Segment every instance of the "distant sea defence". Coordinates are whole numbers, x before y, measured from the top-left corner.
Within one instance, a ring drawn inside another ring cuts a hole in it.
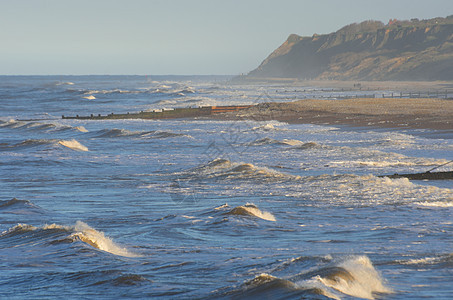
[[[248,74],[236,79],[243,79],[250,80],[258,78],[296,78],[306,80],[312,79],[333,80],[453,80],[453,15],[445,18],[437,18],[426,20],[413,19],[409,21],[390,20],[388,24],[377,21],[366,21],[359,24],[350,24],[333,33],[320,35],[314,34],[310,37],[303,37],[292,33],[284,43],[267,57],[260,66]]]

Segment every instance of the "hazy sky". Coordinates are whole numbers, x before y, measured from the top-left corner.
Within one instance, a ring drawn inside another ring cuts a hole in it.
[[[371,19],[387,22],[390,18],[407,19],[415,18],[424,19],[453,14],[453,0],[273,0],[110,0],[0,0],[0,74],[234,74],[245,73],[255,68],[292,33],[310,36],[314,33],[330,33],[348,24]]]

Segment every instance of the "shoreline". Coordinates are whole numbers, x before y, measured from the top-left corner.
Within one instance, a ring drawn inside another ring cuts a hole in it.
[[[110,114],[106,115],[72,116],[72,117],[62,115],[62,119],[96,120],[115,119],[194,119],[245,120],[268,121],[273,120],[296,124],[345,125],[356,127],[429,129],[453,131],[453,100],[436,98],[350,98],[341,100],[331,99],[306,99],[289,102],[268,102],[255,105],[229,106],[210,106],[195,108],[177,108],[146,112]]]
[[[294,124],[301,123],[324,125],[347,125],[358,127],[399,128],[444,130],[453,130],[453,100],[444,99],[420,98],[391,99],[387,98],[356,98],[340,100],[319,100],[311,99],[280,103],[264,103],[236,112],[217,115],[212,118],[217,119],[237,120],[248,119],[263,121],[275,120]]]
[[[421,91],[422,92],[439,90],[440,91],[447,89],[453,89],[453,81],[375,81],[349,80],[303,80],[296,78],[266,78],[252,77],[250,78],[244,78],[233,80],[233,84],[248,84],[253,85],[258,83],[267,84],[283,84],[289,86],[302,86],[322,88],[365,90],[394,90],[408,92],[410,91],[415,92]]]

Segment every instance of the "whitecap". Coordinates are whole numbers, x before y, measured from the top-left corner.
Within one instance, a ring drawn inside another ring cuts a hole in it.
[[[85,223],[81,221],[77,221],[74,227],[75,232],[69,237],[80,240],[100,250],[116,255],[128,257],[138,257],[139,255],[130,251],[127,249],[118,245],[113,240],[108,237],[107,238],[103,232],[94,229]]]
[[[253,127],[252,130],[257,130],[270,131],[275,129],[275,126],[273,124],[269,123],[266,124],[261,126],[259,126]]]
[[[63,241],[68,241],[72,242],[79,241],[83,242],[95,248],[115,255],[127,257],[139,257],[139,255],[116,243],[102,232],[94,229],[82,221],[77,221],[75,226],[68,226],[56,224],[48,224],[41,226],[35,226],[21,223],[16,225],[0,234],[0,237],[15,236],[29,232],[38,232],[32,237],[35,239],[39,237],[44,241],[50,238],[54,238],[54,242],[62,241],[61,236],[62,235],[57,235],[51,236],[52,232],[56,232],[70,234]],[[28,244],[26,240],[29,236],[25,236],[20,240],[24,245]]]
[[[299,286],[307,288],[311,287],[313,288],[317,287],[318,288],[323,286],[322,290],[326,291],[326,296],[341,299],[341,295],[337,295],[333,292],[336,291],[340,292],[343,294],[355,297],[367,299],[375,299],[374,293],[393,293],[391,289],[384,285],[383,280],[367,256],[352,256],[338,263],[333,267],[326,268],[321,274],[315,276],[308,280],[298,282]]]
[[[453,207],[453,201],[424,201],[422,202],[416,202],[413,204],[426,207],[439,207],[444,208]]]
[[[89,131],[83,126],[77,126],[73,128],[77,130],[77,131],[85,133]]]
[[[258,167],[249,163],[234,163],[228,160],[218,158],[206,164],[187,172],[182,173],[190,177],[198,178],[202,177],[209,178],[223,178],[232,180],[237,179],[272,181],[276,181],[297,180],[302,177],[299,176],[288,174],[264,167]]]
[[[299,146],[304,144],[305,143],[299,140],[291,139],[283,139],[281,142],[282,144],[292,146]]]
[[[228,214],[233,215],[240,215],[257,217],[258,218],[269,221],[276,221],[275,217],[272,213],[265,211],[260,210],[257,206],[252,203],[246,203],[248,204],[242,206],[238,206],[232,209]]]
[[[77,140],[73,139],[71,140],[61,140],[57,143],[73,150],[82,151],[89,151],[87,147],[78,142]]]

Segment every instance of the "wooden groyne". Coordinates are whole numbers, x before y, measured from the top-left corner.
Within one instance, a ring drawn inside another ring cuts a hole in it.
[[[92,114],[88,116],[78,116],[80,115],[72,116],[62,116],[62,119],[96,120],[115,119],[166,119],[189,118],[194,118],[213,115],[228,112],[233,112],[248,108],[253,105],[242,105],[240,106],[207,106],[192,108],[183,108],[161,109],[150,111],[143,111],[136,113],[113,113],[106,115],[96,114],[98,115]]]
[[[407,178],[411,180],[453,180],[453,171],[439,172],[431,172],[427,171],[429,172],[418,173],[406,174],[397,174],[380,176],[378,177],[386,177],[394,179],[399,178]]]
[[[401,92],[387,92],[385,93],[373,91],[347,89],[330,89],[308,90],[276,90],[273,99],[304,99],[308,98],[325,99],[340,99],[363,98],[398,98],[402,99],[406,98],[422,98],[426,99],[430,98],[435,99],[453,99],[453,94],[451,90],[439,91],[433,91]],[[354,91],[355,95],[347,94]]]

